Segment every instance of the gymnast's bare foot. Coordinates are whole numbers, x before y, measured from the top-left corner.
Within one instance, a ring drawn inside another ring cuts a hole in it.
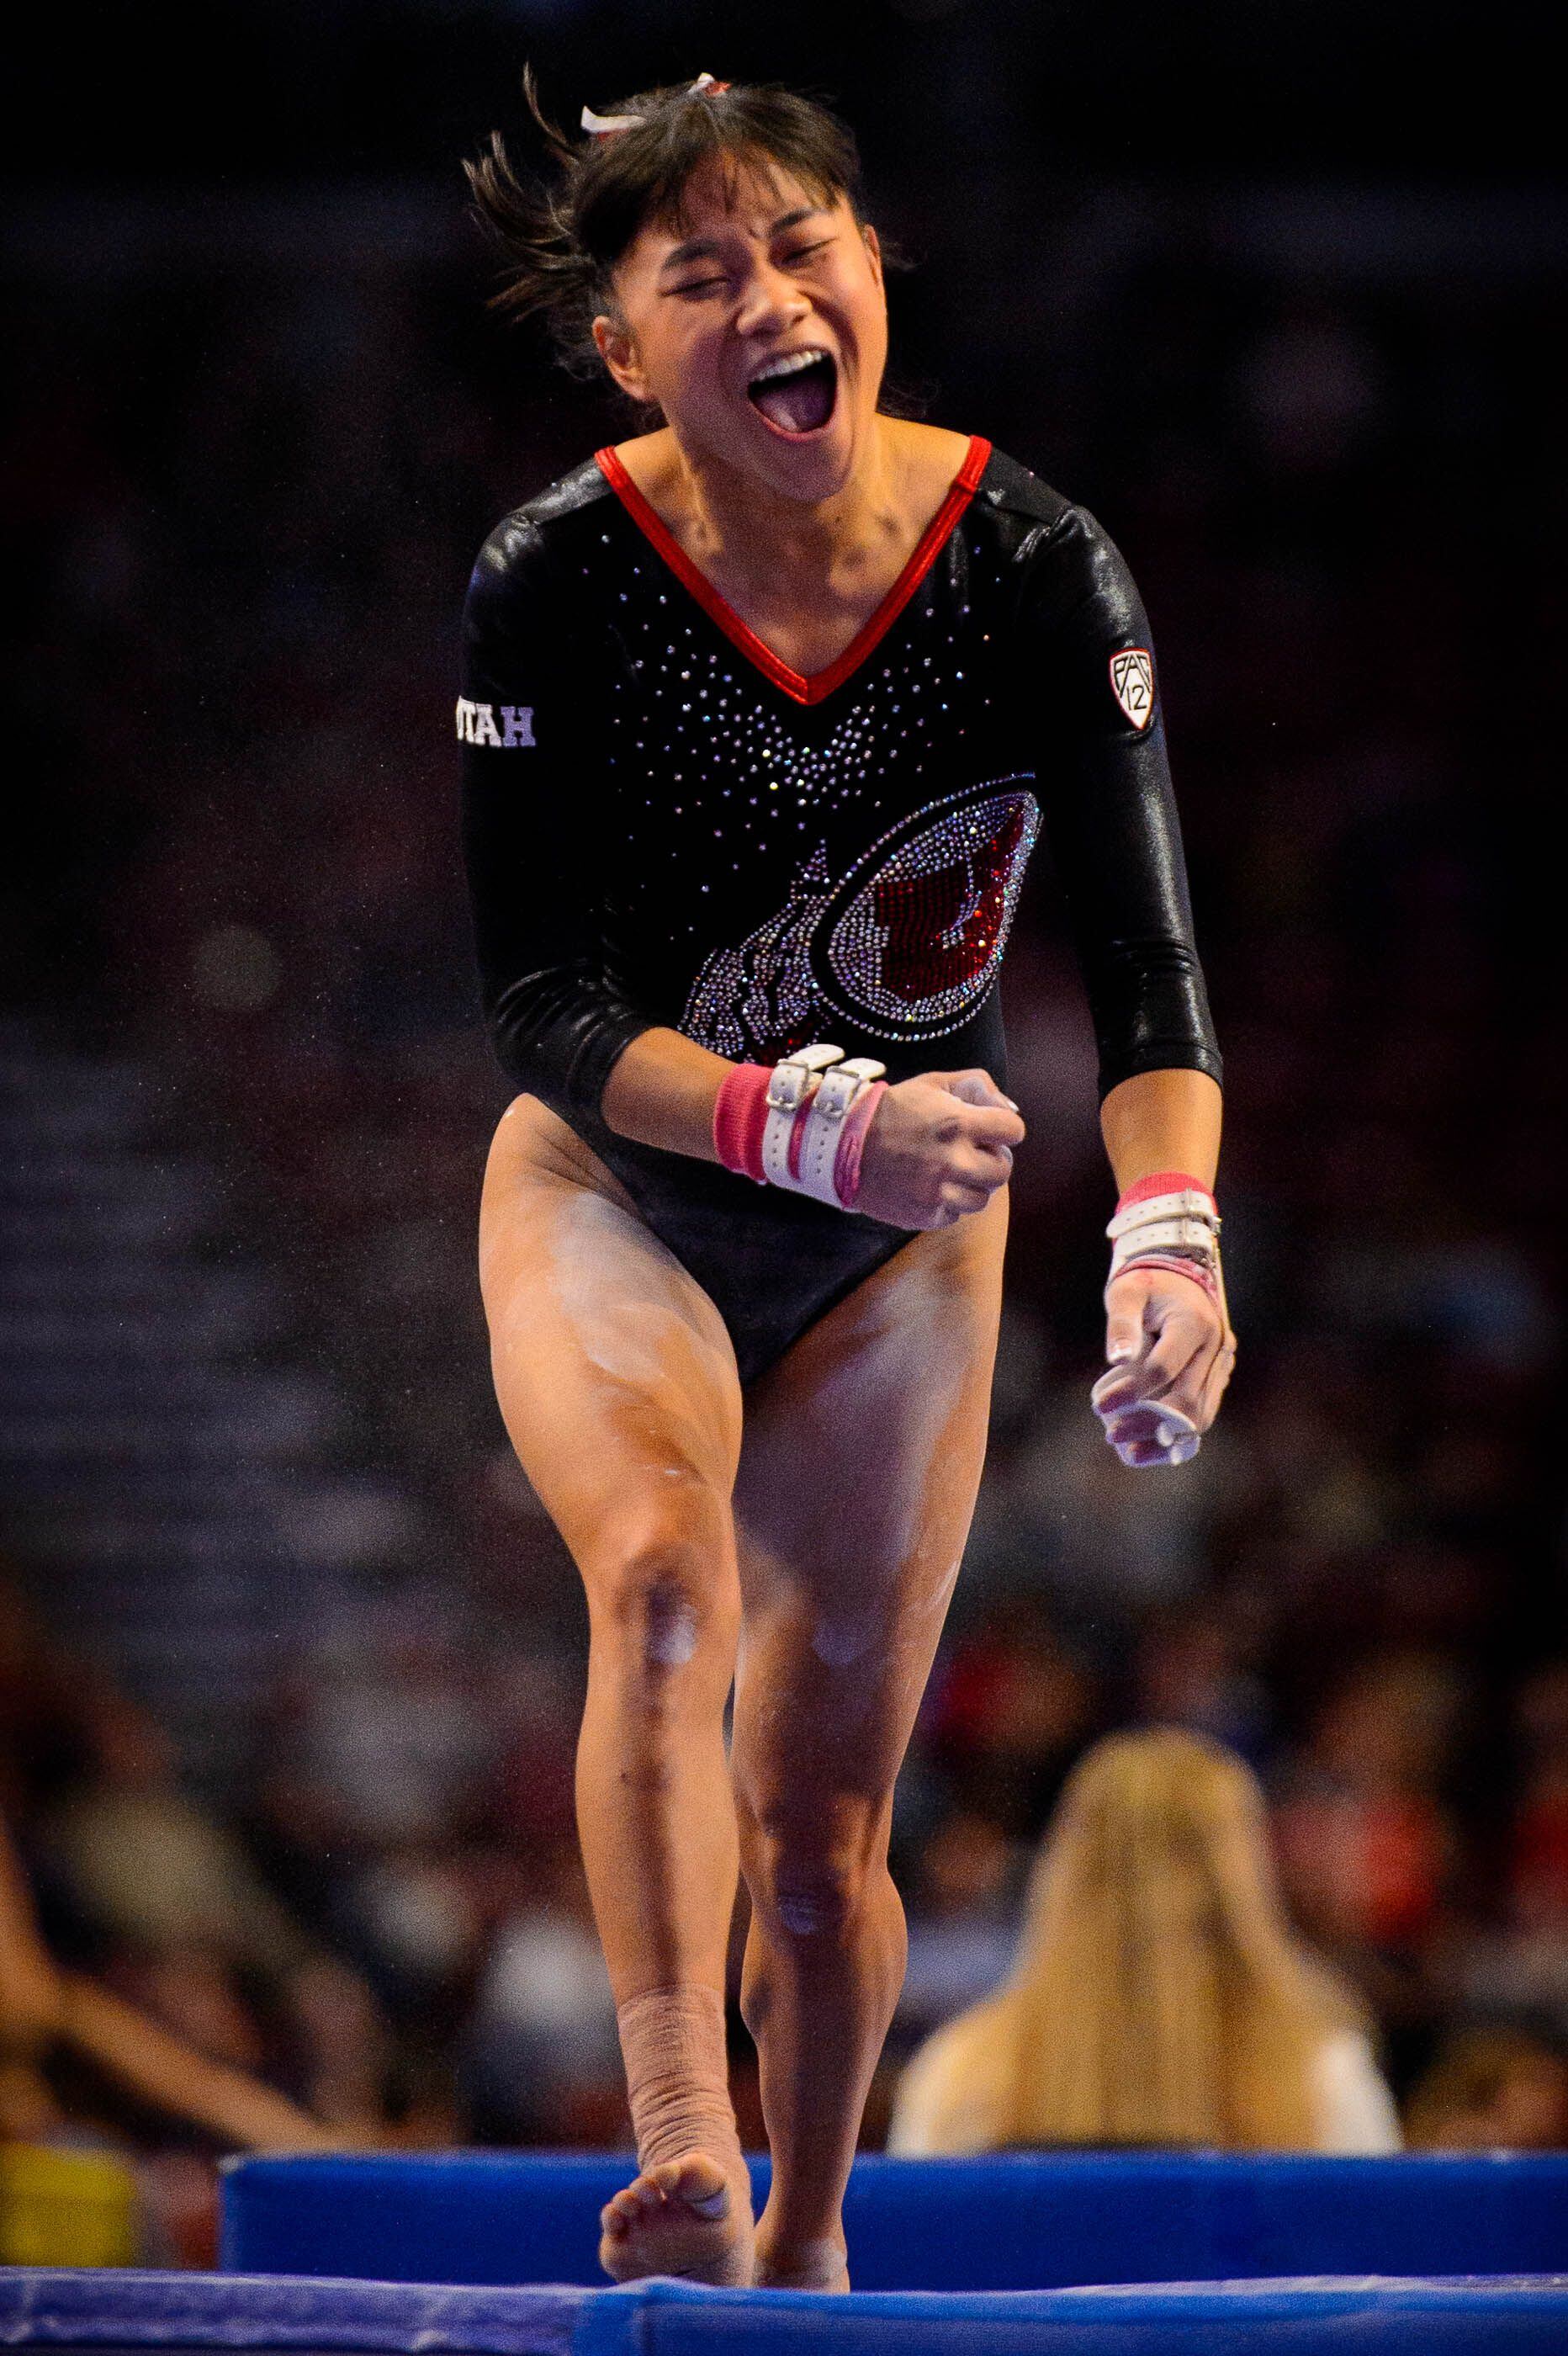
[[[613,2279],[623,2281],[656,2275],[677,2276],[717,2285],[745,2286],[752,2281],[754,2233],[747,2176],[729,2177],[718,2160],[700,2149],[653,2166],[615,2195],[602,2211],[601,2265]]]
[[[759,2237],[754,2280],[759,2286],[784,2287],[830,2292],[848,2292],[850,2286],[847,2259],[847,2245],[842,2235],[803,2243],[787,2249],[781,2244],[767,2246],[764,2234]]]

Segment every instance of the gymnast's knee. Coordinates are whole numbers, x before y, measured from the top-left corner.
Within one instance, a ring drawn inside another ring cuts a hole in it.
[[[868,1907],[891,1887],[887,1868],[887,1807],[882,1802],[855,1794],[823,1802],[813,1807],[755,1815],[741,1806],[741,1852],[752,1905],[772,1935],[789,1942],[806,1941],[831,1946],[851,1936]]]
[[[667,1686],[685,1671],[712,1670],[728,1683],[740,1624],[740,1592],[720,1502],[695,1493],[627,1516],[607,1526],[585,1571],[593,1645],[653,1688]]]

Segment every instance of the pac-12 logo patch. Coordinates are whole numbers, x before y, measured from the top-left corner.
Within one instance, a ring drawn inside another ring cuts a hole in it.
[[[1139,647],[1115,652],[1110,659],[1110,680],[1118,703],[1135,728],[1145,729],[1151,719],[1154,706],[1152,663],[1150,652]]]

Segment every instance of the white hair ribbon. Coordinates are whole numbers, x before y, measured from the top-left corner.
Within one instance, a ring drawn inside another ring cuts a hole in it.
[[[581,112],[581,129],[596,136],[603,136],[635,128],[646,118],[634,114],[600,115],[585,105]],[[686,96],[707,89],[717,94],[731,87],[727,81],[717,81],[710,74],[704,72],[689,85]]]

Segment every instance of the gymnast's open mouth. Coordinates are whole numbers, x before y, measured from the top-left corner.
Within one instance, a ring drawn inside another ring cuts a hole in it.
[[[833,356],[822,347],[805,346],[764,363],[748,380],[748,398],[770,428],[786,439],[799,440],[821,431],[829,423],[836,406],[838,371]]]

